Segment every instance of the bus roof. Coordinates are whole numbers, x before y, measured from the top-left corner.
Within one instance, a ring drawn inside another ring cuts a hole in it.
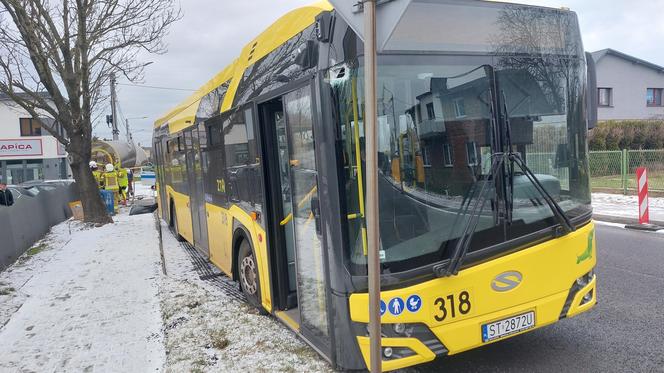
[[[190,96],[167,113],[155,121],[154,127],[158,128],[166,124],[170,133],[178,132],[194,124],[198,103],[202,98],[225,82],[231,81],[221,107],[221,112],[230,109],[239,83],[247,67],[264,57],[269,53],[315,22],[315,17],[322,12],[332,10],[332,5],[326,0],[307,6],[296,9],[284,15],[255,38],[250,41],[242,50],[240,56],[232,62]]]

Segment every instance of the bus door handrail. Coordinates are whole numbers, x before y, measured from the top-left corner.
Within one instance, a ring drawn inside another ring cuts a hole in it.
[[[355,160],[357,172],[359,211],[362,238],[363,252],[364,256],[368,256],[368,249],[366,227],[364,222],[365,212],[364,199],[363,172],[361,164],[359,122],[359,116],[357,92],[357,81],[356,77],[352,77],[351,82],[353,115],[354,119],[353,134],[355,142]],[[357,218],[357,214],[352,214],[348,216],[355,215]]]

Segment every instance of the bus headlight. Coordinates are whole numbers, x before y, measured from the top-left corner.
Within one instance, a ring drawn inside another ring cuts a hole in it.
[[[383,349],[383,353],[384,357],[388,359],[392,357],[393,353],[393,349],[390,347],[386,347]]]
[[[589,284],[592,280],[594,276],[594,269],[592,270],[586,274],[578,278],[577,277],[576,283],[580,289],[581,288],[584,287]]]
[[[395,333],[400,334],[404,334],[404,333],[406,330],[406,325],[402,323],[397,323],[393,325],[393,329]]]

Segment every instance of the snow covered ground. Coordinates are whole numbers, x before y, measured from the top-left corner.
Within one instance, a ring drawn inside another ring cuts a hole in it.
[[[164,319],[165,342],[167,354],[166,371],[171,372],[191,371],[220,372],[240,372],[247,371],[270,372],[320,372],[331,371],[329,364],[314,351],[297,338],[294,333],[270,316],[259,315],[255,309],[234,299],[220,289],[200,279],[187,255],[181,246],[163,225],[163,248],[167,273],[160,290],[162,315]]]
[[[189,256],[164,225],[163,246],[166,274],[162,272],[159,238],[153,215],[128,216],[128,209],[122,208],[114,223],[96,229],[72,220],[56,225],[48,235],[0,275],[0,372],[92,372],[148,372],[155,371],[178,372],[295,371],[318,372],[332,371],[329,364],[285,327],[270,316],[259,315],[256,310],[228,295],[224,291],[199,278]],[[150,196],[150,188],[137,184],[137,194]]]
[[[68,221],[56,226],[38,246],[44,251],[26,254],[14,265],[0,275],[0,282],[4,283],[5,295],[0,295],[0,313],[3,317],[0,332],[0,371],[119,371],[148,372],[161,370],[165,354],[162,339],[162,323],[159,308],[158,288],[161,270],[157,235],[152,215],[129,216],[122,214],[114,218],[115,223],[98,228],[91,228],[81,223]]]
[[[633,219],[636,224],[638,218],[638,200],[637,196],[626,196],[618,194],[596,193],[592,193],[592,203],[594,214]],[[660,197],[649,197],[649,210],[650,220],[664,222],[664,198]]]

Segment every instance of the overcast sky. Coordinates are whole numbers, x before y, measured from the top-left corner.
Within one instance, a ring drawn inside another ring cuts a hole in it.
[[[167,40],[168,50],[167,54],[145,56],[145,60],[154,62],[146,68],[145,76],[142,85],[195,90],[222,69],[238,55],[244,45],[287,11],[313,2],[315,0],[258,0],[236,1],[202,0],[182,0],[184,18],[172,28]],[[664,39],[664,23],[661,19],[664,7],[664,0],[521,0],[516,2],[556,7],[565,6],[576,12],[579,16],[585,49],[591,51],[607,48],[612,48],[659,65],[664,65],[664,49],[661,44]],[[144,88],[124,85],[127,81],[119,79],[118,95],[121,112],[120,119],[129,118],[134,138],[144,146],[150,144],[152,125],[155,120],[193,92],[189,91]],[[98,123],[94,133],[101,137],[111,137],[105,123]]]

